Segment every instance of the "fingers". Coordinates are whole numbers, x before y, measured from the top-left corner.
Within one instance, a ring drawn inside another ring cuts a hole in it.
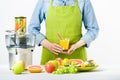
[[[68,54],[68,51],[61,51],[61,54]]]
[[[58,55],[58,53],[53,53],[56,55]]]
[[[72,47],[68,50],[68,54],[72,54],[75,50],[74,44],[73,46],[70,46]]]
[[[59,51],[54,49],[51,49],[51,52],[57,55],[58,55]]]
[[[60,45],[56,44],[54,44],[55,48],[56,49],[60,51],[62,51],[62,47]]]
[[[72,54],[74,50],[73,49],[69,49],[68,52],[68,54]]]
[[[49,48],[49,50],[53,53],[57,55],[60,54],[72,54],[75,50],[76,49],[74,45],[72,45],[68,51],[63,51],[62,47],[59,45],[55,43],[53,43]]]
[[[62,47],[59,45],[55,43],[53,43],[51,47],[50,51],[55,54],[58,55],[58,52],[59,54],[62,50]]]
[[[59,48],[55,48],[51,49],[55,52],[61,53],[59,52],[63,51]]]

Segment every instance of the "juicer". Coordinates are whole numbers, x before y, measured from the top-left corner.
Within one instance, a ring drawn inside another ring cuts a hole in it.
[[[33,34],[26,34],[20,35],[22,34],[16,34],[15,31],[11,30],[12,31],[8,30],[6,31],[7,33],[5,36],[6,43],[6,47],[8,51],[9,57],[8,56],[9,60],[9,64],[10,70],[11,68],[16,61],[20,61],[20,60],[24,61],[25,65],[25,69],[27,69],[27,66],[32,65],[32,57],[33,51],[35,47],[35,35]]]

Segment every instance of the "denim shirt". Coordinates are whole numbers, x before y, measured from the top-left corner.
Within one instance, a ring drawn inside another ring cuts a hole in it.
[[[86,30],[87,30],[85,34],[82,36],[81,40],[84,40],[86,43],[86,45],[84,46],[89,47],[90,43],[94,40],[95,40],[98,34],[99,30],[98,24],[96,19],[92,5],[90,1],[91,0],[78,0],[78,6],[82,15],[82,20],[84,24]],[[36,44],[39,45],[42,40],[45,39],[45,35],[40,32],[41,28],[41,27],[40,23],[41,24],[43,20],[46,20],[46,14],[49,8],[50,2],[50,0],[38,0],[38,1],[32,15],[29,26],[28,27],[28,32],[34,34],[36,34]],[[74,0],[53,0],[53,5],[56,6],[67,6],[65,5],[73,6],[74,4]]]

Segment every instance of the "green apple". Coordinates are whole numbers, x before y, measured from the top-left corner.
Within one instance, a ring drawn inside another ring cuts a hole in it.
[[[11,68],[13,73],[16,74],[21,74],[24,70],[23,64],[18,61],[18,62],[15,63],[12,67],[13,68]]]
[[[50,63],[54,64],[56,70],[58,67],[58,62],[55,60],[51,60],[47,62]]]

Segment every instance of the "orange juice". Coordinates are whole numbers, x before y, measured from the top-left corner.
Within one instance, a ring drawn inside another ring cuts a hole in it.
[[[60,40],[60,45],[62,46],[63,50],[68,50],[69,46],[69,39],[62,39],[64,40]]]

